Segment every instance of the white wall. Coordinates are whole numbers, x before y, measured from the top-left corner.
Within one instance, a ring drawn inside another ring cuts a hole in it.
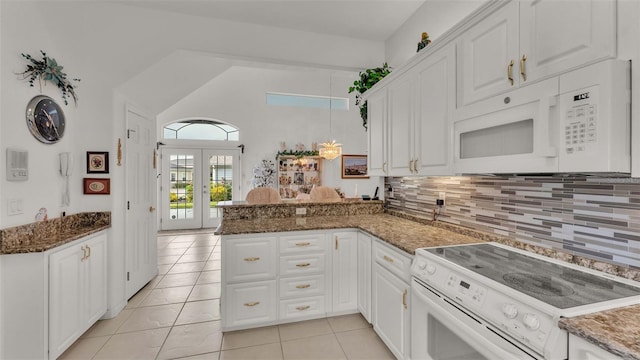
[[[417,44],[421,39],[422,32],[428,32],[430,40],[434,41],[444,33],[455,25],[485,2],[484,0],[457,0],[455,1],[427,1],[390,37],[386,40],[385,45],[386,60],[391,67],[398,67],[407,61],[417,53]]]
[[[240,142],[246,145],[242,163],[242,199],[251,188],[253,168],[263,159],[275,160],[275,156],[280,147],[280,142],[285,141],[289,149],[301,141],[310,150],[312,142],[322,143],[334,139],[343,145],[343,153],[348,154],[367,154],[367,134],[361,123],[358,108],[353,105],[354,99],[347,93],[349,85],[358,77],[356,73],[293,68],[285,69],[269,69],[261,67],[234,66],[193,93],[159,115],[158,122],[160,126],[180,119],[198,117],[218,119],[235,125],[240,129]],[[324,96],[351,97],[351,111],[333,111],[330,121],[329,110],[301,108],[267,106],[265,100],[265,92],[277,92]],[[358,184],[358,193],[373,195],[378,179],[365,180],[341,179],[341,167],[340,158],[332,161],[325,160],[322,179],[323,185],[341,188],[348,196],[353,196],[356,184]]]

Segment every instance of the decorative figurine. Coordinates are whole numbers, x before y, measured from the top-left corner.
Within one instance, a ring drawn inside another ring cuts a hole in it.
[[[429,36],[427,32],[423,32],[421,37],[421,41],[417,44],[417,52],[426,47],[431,41],[430,39],[429,41]]]

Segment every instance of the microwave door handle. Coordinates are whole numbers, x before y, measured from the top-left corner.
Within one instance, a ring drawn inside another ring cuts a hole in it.
[[[558,156],[558,147],[552,144],[552,140],[553,136],[550,132],[551,126],[551,122],[555,120],[551,118],[551,108],[557,106],[557,96],[544,97],[539,100],[539,121],[537,126],[536,147],[537,151],[536,152],[539,156],[544,157],[554,158]]]

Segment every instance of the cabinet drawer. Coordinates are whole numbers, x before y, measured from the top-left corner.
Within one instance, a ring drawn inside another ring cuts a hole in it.
[[[321,316],[325,314],[325,296],[318,296],[300,299],[280,300],[280,319],[288,319],[317,316]]]
[[[317,295],[323,295],[325,292],[325,275],[316,275],[312,276],[289,278],[281,278],[279,281],[279,290],[280,298],[299,297],[305,297]]]
[[[268,281],[228,285],[226,287],[226,299],[222,317],[225,323],[225,327],[235,327],[245,325],[257,324],[276,320],[277,299],[276,298],[276,281]]]
[[[237,239],[227,239],[223,245],[224,256],[222,258],[225,278],[227,282],[241,282],[261,280],[274,279],[276,274],[277,241],[275,237],[267,237],[263,238]]]
[[[280,259],[280,275],[282,276],[324,273],[325,267],[325,254],[312,254],[310,255],[288,256],[282,256]]]
[[[373,250],[375,262],[379,264],[406,282],[410,282],[410,272],[411,258],[398,252],[379,242],[381,240],[377,240],[374,243],[374,250]]]
[[[290,254],[311,252],[318,251],[325,251],[327,242],[324,234],[298,234],[300,235],[282,236],[280,238],[280,254]]]

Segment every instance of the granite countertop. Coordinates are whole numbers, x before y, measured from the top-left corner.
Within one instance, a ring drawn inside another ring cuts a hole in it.
[[[30,253],[42,252],[109,228],[111,225],[111,217],[110,212],[88,212],[17,226],[0,230],[0,255],[7,254]]]
[[[414,256],[416,248],[475,243],[484,241],[484,240],[437,227],[424,225],[417,222],[382,213],[378,214],[342,216],[322,216],[267,219],[244,219],[224,221],[219,234],[226,235],[272,232],[356,228],[368,233]]]
[[[559,323],[559,327],[564,330],[625,359],[631,359],[640,360],[640,304],[573,317],[560,319]]]

